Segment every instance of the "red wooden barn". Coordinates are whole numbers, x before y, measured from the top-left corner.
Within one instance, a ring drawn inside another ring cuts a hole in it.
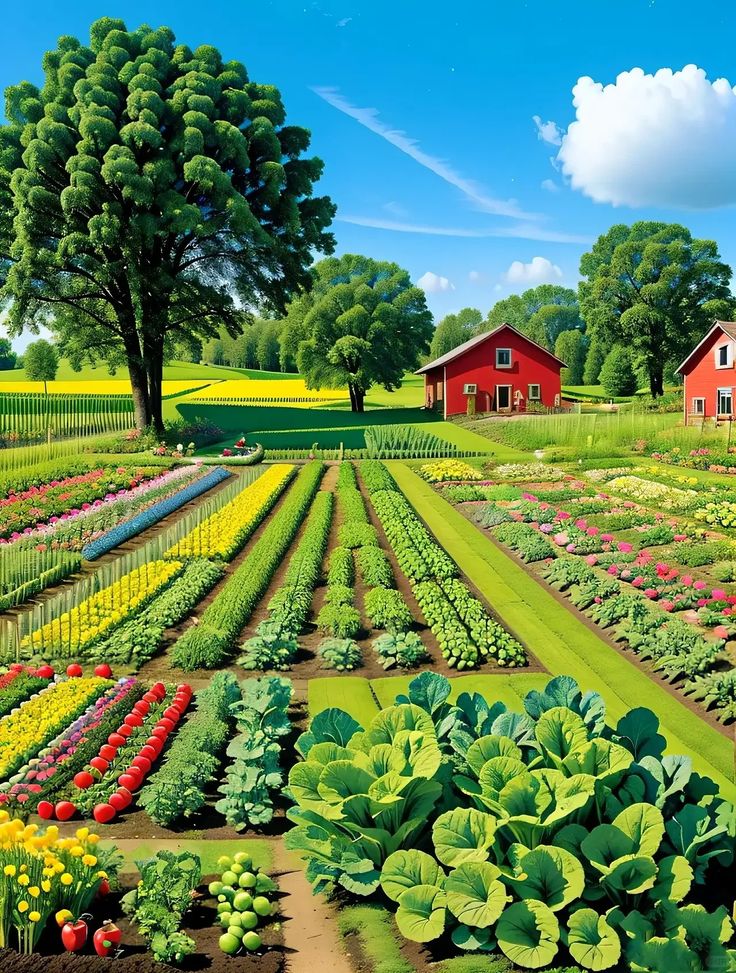
[[[503,324],[493,330],[474,337],[418,370],[416,374],[425,375],[425,408],[442,410],[444,417],[475,411],[509,413],[515,411],[525,411],[528,405],[559,406],[561,398],[560,369],[566,365],[549,351],[508,324]]]
[[[736,412],[734,405],[736,394],[736,322],[715,321],[711,329],[677,369],[684,379],[684,404],[685,422],[698,421],[708,418],[718,419],[733,416]]]

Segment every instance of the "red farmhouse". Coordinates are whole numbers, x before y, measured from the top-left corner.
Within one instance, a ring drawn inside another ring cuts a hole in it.
[[[729,417],[735,414],[734,401],[736,394],[736,322],[717,321],[677,370],[684,377],[684,404],[685,422],[700,421],[709,418]]]
[[[508,324],[503,324],[491,331],[474,337],[418,370],[425,378],[425,406],[429,409],[442,409],[444,417],[475,411],[507,413],[526,410],[527,405],[559,406],[561,397],[560,369],[566,365],[546,349]]]

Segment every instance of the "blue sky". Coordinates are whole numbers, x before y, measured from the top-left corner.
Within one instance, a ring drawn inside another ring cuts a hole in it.
[[[40,81],[40,57],[63,32],[86,38],[90,21],[104,14],[123,17],[130,28],[144,22],[170,25],[182,43],[215,43],[227,57],[243,60],[253,80],[276,84],[282,91],[290,121],[312,129],[314,151],[326,161],[321,187],[339,205],[335,228],[339,249],[397,261],[427,285],[429,303],[437,317],[469,304],[487,311],[496,299],[547,278],[574,286],[581,252],[613,223],[646,218],[684,222],[696,235],[716,238],[724,258],[736,267],[736,104],[733,47],[736,8],[722,0],[615,0],[550,3],[546,0],[437,3],[432,0],[347,0],[235,2],[231,0],[100,3],[13,3],[4,11],[0,50],[0,87],[24,79]],[[578,89],[580,118],[574,131],[573,88],[582,76],[607,86],[638,67],[604,96],[589,82]],[[662,68],[678,72],[693,63],[706,73],[650,77]]]

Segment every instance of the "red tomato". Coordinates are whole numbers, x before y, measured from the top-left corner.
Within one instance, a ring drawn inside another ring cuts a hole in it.
[[[139,713],[144,716],[147,715],[150,709],[150,703],[144,699],[137,702],[133,708],[133,711]]]
[[[108,744],[116,748],[122,746],[125,742],[125,737],[121,734],[116,732],[110,734],[108,738]]]
[[[111,761],[114,760],[117,754],[117,748],[109,743],[104,745],[100,749],[100,756],[107,761]]]
[[[84,770],[77,773],[73,778],[75,786],[80,789],[86,789],[90,787],[95,783],[95,779],[90,772]]]
[[[132,760],[132,766],[139,768],[143,774],[147,774],[151,768],[151,760],[143,755],[139,754]]]
[[[128,807],[132,801],[132,794],[124,787],[120,787],[119,789],[111,794],[108,803],[117,811],[121,811]]]
[[[117,733],[123,737],[128,738],[132,735],[133,729],[129,724],[124,723],[118,728]]]
[[[152,737],[157,738],[163,741],[169,736],[170,729],[157,725],[152,731]]]
[[[111,804],[107,803],[96,804],[93,810],[93,816],[96,822],[104,824],[110,822],[115,817],[117,812]]]
[[[130,791],[134,791],[137,787],[139,782],[138,778],[126,772],[118,776],[118,783],[121,788],[125,788]]]
[[[53,668],[49,664],[45,664],[36,669],[36,674],[39,678],[52,679],[55,673]]]
[[[106,773],[109,768],[109,762],[101,756],[95,756],[90,761],[90,766],[91,766],[102,774]]]
[[[98,677],[105,678],[111,678],[112,674],[112,670],[108,663],[101,663],[95,667],[94,672]]]
[[[55,813],[58,820],[62,821],[66,821],[72,818],[76,812],[76,807],[72,802],[66,801],[59,801],[55,806]]]
[[[160,751],[153,746],[146,743],[141,749],[140,756],[146,757],[151,762],[155,760],[158,755]]]
[[[160,722],[156,725],[165,729],[170,733],[174,729],[175,721],[168,717],[164,717],[158,721]]]
[[[83,676],[83,671],[82,666],[77,663],[72,663],[67,667],[66,674],[71,678],[77,678]]]
[[[134,712],[130,712],[124,719],[124,724],[131,728],[140,727],[143,722],[143,718],[140,713]]]
[[[45,820],[48,820],[52,818],[54,813],[54,805],[48,801],[41,801],[38,805],[37,810],[38,816]]]

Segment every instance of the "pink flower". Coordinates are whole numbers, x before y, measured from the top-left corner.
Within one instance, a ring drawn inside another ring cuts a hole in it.
[[[618,569],[617,565],[613,564],[608,568],[607,573],[611,575],[616,576],[618,575]]]
[[[654,588],[647,588],[643,591],[647,597],[653,600],[657,598],[659,594],[658,590]]]
[[[661,600],[660,605],[664,611],[669,612],[673,611],[674,607],[674,602],[669,600]]]
[[[571,513],[561,510],[556,513],[556,519],[560,520],[571,519]]]
[[[589,526],[591,527],[587,527],[586,532],[589,536],[593,537],[598,535],[600,531],[599,527],[593,526]]]
[[[632,544],[628,542],[619,542],[617,546],[619,551],[623,553],[628,553],[632,552],[633,548]]]
[[[716,588],[711,591],[711,598],[718,601],[726,599],[727,595],[723,589]]]
[[[714,626],[713,633],[717,638],[722,639],[729,639],[729,630],[726,626],[722,625]]]
[[[681,534],[675,534],[674,537],[674,541],[679,542],[683,541],[687,539],[687,534],[683,534],[679,533]]]
[[[598,604],[602,603],[602,600],[600,596],[596,596],[594,597],[594,601],[597,605]]]
[[[691,586],[693,583],[693,579],[691,576],[687,575],[683,575],[681,579],[682,583],[687,586]]]
[[[643,585],[645,579],[641,576],[636,576],[638,577],[633,578],[631,582],[632,586],[639,588]]]
[[[583,530],[586,528],[587,524],[586,520],[583,518],[581,518],[577,520],[576,519],[575,526],[580,529]]]
[[[697,603],[698,607],[704,607],[708,604],[708,600],[705,598],[698,598]]]
[[[554,537],[554,542],[561,546],[567,544],[569,541],[569,536],[565,533],[557,533]]]
[[[721,614],[724,616],[728,617],[732,615],[733,613],[733,609],[729,607],[723,608]]]
[[[612,542],[614,539],[613,535],[609,533],[605,533],[601,534],[601,540],[604,542]]]
[[[701,580],[698,580],[694,582],[693,586],[695,590],[703,590],[707,587],[705,582]],[[684,578],[683,581],[684,583]]]
[[[586,563],[591,566],[597,565],[598,558],[596,554],[590,554],[585,557]]]

